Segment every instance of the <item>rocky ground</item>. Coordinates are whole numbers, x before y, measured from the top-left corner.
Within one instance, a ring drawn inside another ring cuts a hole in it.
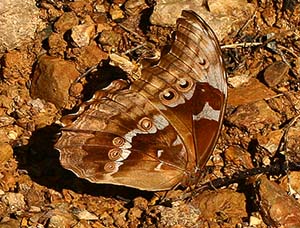
[[[0,56],[1,60],[0,101],[0,227],[158,227],[300,227],[300,205],[298,201],[300,190],[300,174],[297,167],[287,168],[299,162],[300,140],[300,101],[300,7],[297,0],[209,1],[205,4],[201,1],[169,1],[95,0],[66,1],[62,0],[20,1],[5,0],[0,5]],[[78,178],[73,173],[61,168],[58,151],[53,149],[60,128],[58,120],[65,114],[74,112],[79,105],[112,80],[136,73],[142,60],[160,53],[162,47],[171,43],[175,20],[183,8],[197,10],[213,28],[220,40],[228,74],[229,95],[224,124],[218,144],[206,166],[205,176],[200,182],[204,184],[218,178],[229,177],[234,183],[227,181],[222,187],[200,191],[185,189],[151,193],[119,186],[93,184]],[[232,176],[255,167],[269,167],[274,168],[255,176]]]

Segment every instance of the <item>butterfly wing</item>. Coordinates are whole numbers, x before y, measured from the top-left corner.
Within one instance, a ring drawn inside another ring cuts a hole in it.
[[[169,53],[164,56],[156,66],[143,69],[141,78],[133,83],[128,89],[113,89],[115,81],[110,87],[96,95],[92,100],[83,104],[77,114],[68,117],[73,120],[62,129],[62,134],[55,146],[60,152],[60,160],[63,166],[81,177],[96,183],[106,183],[127,186],[152,191],[169,189],[185,181],[191,173],[195,172],[200,163],[202,151],[206,151],[204,156],[206,160],[210,153],[207,148],[212,149],[217,137],[224,106],[225,92],[222,86],[226,86],[224,76],[218,43],[211,30],[193,12],[183,11],[183,17],[177,21],[177,32],[175,41]],[[203,129],[202,125],[214,127],[211,133],[204,134],[208,129]],[[213,118],[212,125],[205,120]],[[220,114],[217,114],[205,107],[211,108]],[[214,67],[220,68],[215,71]],[[207,96],[208,92],[213,94]]]
[[[204,22],[202,18],[192,11],[183,11],[182,17],[177,20],[176,38],[169,52],[161,58],[160,62],[155,66],[143,70],[143,77],[139,80],[143,82],[133,84],[132,89],[137,91],[141,90],[144,96],[148,98],[154,105],[160,109],[163,114],[171,123],[185,143],[188,153],[188,157],[186,170],[190,172],[201,169],[205,164],[211,153],[218,138],[222,123],[227,96],[226,74],[222,57],[221,50],[216,37],[208,25]]]
[[[64,167],[71,170],[78,176],[95,183],[104,183],[128,186],[138,188],[144,190],[159,190],[168,189],[174,186],[183,178],[186,159],[186,151],[183,143],[172,126],[148,100],[137,93],[126,89],[107,94],[98,98],[96,94],[88,104],[84,104],[87,108],[72,116],[73,119],[72,124],[63,128],[61,137],[55,146],[60,152],[60,161]],[[175,163],[173,160],[174,154],[177,154]]]
[[[178,37],[190,33],[189,39],[181,39],[180,45],[175,42],[174,47],[178,46],[178,48],[173,51],[176,52],[180,49],[184,49],[185,55],[192,58],[183,58],[186,64],[192,67],[196,71],[197,79],[195,93],[191,100],[192,112],[192,125],[197,161],[197,169],[201,169],[206,163],[209,157],[212,152],[218,138],[221,128],[226,104],[227,94],[226,73],[222,57],[222,53],[217,39],[211,28],[207,25],[205,21],[195,13],[191,11],[183,11],[183,17],[186,19],[179,19],[177,31]],[[198,63],[198,67],[195,67],[195,62]],[[196,55],[199,58],[195,61]]]

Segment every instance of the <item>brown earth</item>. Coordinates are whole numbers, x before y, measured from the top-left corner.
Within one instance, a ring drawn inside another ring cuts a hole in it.
[[[76,111],[76,107],[114,79],[126,77],[128,73],[138,72],[138,67],[142,60],[155,55],[164,46],[171,43],[173,27],[165,27],[150,24],[149,19],[156,1],[130,1],[123,0],[103,1],[99,0],[79,1],[36,1],[40,20],[34,39],[1,54],[0,109],[0,227],[174,227],[300,227],[300,174],[297,166],[289,170],[286,166],[299,163],[300,127],[299,115],[300,101],[300,7],[296,0],[263,1],[259,0],[249,1],[254,7],[254,13],[248,18],[242,18],[246,23],[229,33],[220,41],[228,74],[229,96],[224,124],[218,144],[209,162],[201,184],[218,178],[229,177],[223,187],[210,190],[192,191],[185,189],[154,193],[110,185],[97,185],[78,178],[73,173],[61,168],[58,151],[53,149],[60,127],[57,121],[64,115]],[[234,173],[269,165],[273,167],[272,172],[250,177],[245,174],[239,178],[231,177]],[[112,64],[109,60],[114,58],[111,52],[122,56],[121,62]]]

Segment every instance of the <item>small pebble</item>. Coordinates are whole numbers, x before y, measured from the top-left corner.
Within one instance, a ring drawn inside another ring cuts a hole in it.
[[[0,143],[0,164],[2,164],[8,161],[13,155],[13,149],[10,144],[6,143]]]
[[[269,87],[274,87],[280,83],[288,72],[289,70],[289,66],[285,63],[281,61],[277,61],[268,66],[265,70],[263,76],[266,83]]]
[[[83,25],[78,25],[73,27],[71,37],[78,47],[84,47],[89,45],[90,41],[93,37],[95,34],[95,26],[92,24],[81,24]]]

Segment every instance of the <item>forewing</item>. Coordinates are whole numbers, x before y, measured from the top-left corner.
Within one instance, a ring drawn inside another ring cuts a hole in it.
[[[187,171],[197,170],[204,166],[213,149],[219,134],[222,123],[227,94],[226,75],[221,50],[216,37],[211,29],[198,15],[191,11],[183,11],[182,17],[177,20],[177,24],[176,37],[171,49],[160,61],[156,66],[145,68],[143,71],[143,77],[136,83],[132,86],[134,90],[138,91],[150,100],[154,106],[161,110],[163,114],[172,124],[187,147],[188,155]]]

